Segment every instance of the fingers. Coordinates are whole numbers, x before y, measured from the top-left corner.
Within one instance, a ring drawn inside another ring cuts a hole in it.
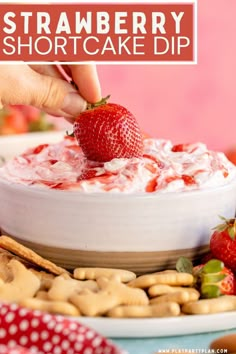
[[[72,79],[71,76],[72,75],[71,70],[69,66],[64,64],[61,64],[60,67],[64,72],[67,77],[67,78],[71,80]]]
[[[72,78],[78,87],[80,93],[84,98],[88,102],[94,103],[101,99],[101,91],[100,84],[97,73],[96,66],[91,64],[87,65],[80,65],[76,64],[72,65],[63,65],[63,64],[59,66],[55,65],[29,65],[32,69],[41,74],[63,79],[68,80]]]
[[[30,65],[23,64],[21,65],[7,65],[1,66],[0,77],[0,105],[15,104],[31,105],[56,116],[64,116],[68,121],[72,122],[75,117],[82,111],[86,109],[87,102],[95,103],[101,99],[101,89],[95,65],[71,65],[64,68],[66,73],[70,74],[79,89],[79,94],[72,85],[67,82],[65,78],[65,74],[55,65]]]
[[[0,77],[0,97],[3,105],[10,104],[18,104],[31,105],[57,116],[63,116],[66,118],[70,118],[75,117],[86,108],[86,102],[70,84],[64,80],[54,76],[42,75],[32,69],[26,65],[13,65],[7,66],[1,66]]]
[[[57,65],[29,65],[30,68],[35,71],[39,73],[40,74],[54,77],[58,78],[63,79],[64,77],[62,73],[59,69]]]
[[[96,67],[95,65],[90,64],[88,65],[70,65],[69,67],[71,71],[71,75],[74,81],[78,87],[79,91],[82,96],[87,102],[94,103],[100,100],[101,98],[101,89],[99,81],[97,72]]]

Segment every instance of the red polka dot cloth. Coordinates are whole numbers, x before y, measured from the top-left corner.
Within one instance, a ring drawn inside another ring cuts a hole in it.
[[[0,353],[3,354],[66,354],[123,354],[127,353],[118,348],[110,341],[93,330],[74,320],[57,315],[53,315],[39,311],[27,309],[14,304],[0,303]]]

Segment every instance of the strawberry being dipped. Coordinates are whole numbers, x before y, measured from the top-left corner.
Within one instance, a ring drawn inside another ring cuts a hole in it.
[[[211,237],[210,242],[210,249],[214,257],[224,262],[225,266],[230,268],[234,272],[236,272],[236,218],[230,219],[226,219],[222,217],[220,218],[225,222],[217,226]]]
[[[81,113],[76,120],[74,124],[74,134],[87,159],[100,162],[106,162],[116,158],[124,158],[141,157],[143,150],[143,143],[142,134],[135,118],[125,107],[114,103],[107,103],[108,97],[93,105],[89,105],[87,110]]]

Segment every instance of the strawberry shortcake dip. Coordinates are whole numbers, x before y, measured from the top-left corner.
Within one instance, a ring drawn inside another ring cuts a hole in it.
[[[32,188],[43,188],[61,190],[79,191],[89,193],[135,193],[155,193],[178,192],[197,190],[226,185],[236,177],[236,167],[227,159],[223,153],[208,150],[205,144],[200,143],[173,145],[171,141],[167,140],[149,138],[143,139],[143,152],[141,157],[123,158],[115,158],[107,162],[100,162],[89,160],[82,151],[75,138],[65,137],[61,142],[53,144],[45,144],[29,149],[22,154],[7,162],[0,170],[0,178],[9,182],[26,185]]]

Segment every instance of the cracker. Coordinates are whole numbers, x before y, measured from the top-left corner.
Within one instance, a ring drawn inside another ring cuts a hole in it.
[[[89,268],[84,268],[80,267],[82,268],[76,268],[74,271],[74,276],[76,279],[83,280],[87,279],[88,280],[95,280],[101,277],[103,277],[110,278],[115,276],[120,279],[121,282],[128,282],[136,278],[136,274],[130,271],[122,269],[104,268],[96,268],[91,267]]]
[[[41,285],[40,286],[40,290],[48,290],[50,288],[55,277],[53,274],[43,271],[39,271],[33,268],[29,268],[30,271],[37,276],[40,281]]]
[[[154,297],[156,296],[163,295],[179,291],[186,291],[192,293],[194,293],[200,297],[200,293],[194,288],[190,287],[185,287],[173,286],[162,284],[152,285],[148,290],[148,293],[150,297]]]
[[[193,292],[185,291],[184,289],[179,291],[173,292],[159,296],[155,297],[150,300],[150,304],[154,304],[166,302],[175,302],[181,305],[186,303],[190,301],[197,301],[199,298],[200,294],[197,292]]]
[[[118,306],[108,311],[107,316],[111,317],[120,318],[138,318],[161,317],[167,317],[178,316],[180,313],[180,305],[174,302],[164,302],[166,303],[161,303],[153,305],[143,306]]]
[[[32,297],[36,294],[39,289],[40,285],[40,280],[29,270],[20,262],[13,258],[8,264],[8,265],[12,272],[14,278],[10,282],[2,284],[0,288],[0,300],[8,302],[15,302],[17,303],[27,297]]]
[[[115,307],[119,305],[120,305],[120,301],[119,297],[110,294],[105,291],[101,291],[97,293],[93,293],[88,289],[84,289],[82,293],[83,294],[73,295],[69,299],[71,303],[75,305],[83,315],[88,316],[96,316],[105,314],[106,312]]]
[[[59,301],[54,301],[54,302],[37,298],[26,298],[28,299],[23,299],[20,303],[20,305],[29,308],[33,310],[38,310],[48,312],[55,314],[59,314],[69,316],[80,316],[79,310],[73,305],[67,302]]]
[[[12,280],[13,279],[13,275],[12,272],[8,266],[9,261],[15,256],[12,255],[8,252],[4,250],[0,250],[0,279],[4,281],[4,282],[8,282]]]
[[[139,276],[139,277],[129,282],[128,285],[132,287],[143,288],[148,288],[152,286],[157,284],[161,284],[175,286],[188,286],[192,285],[194,280],[193,275],[192,275],[188,273],[181,273],[170,271],[162,271],[164,272],[153,273]]]
[[[114,279],[109,279],[103,277],[99,278],[98,278],[97,282],[99,287],[103,290],[112,295],[119,298],[120,300],[120,304],[123,305],[148,305],[149,303],[149,299],[145,291],[141,289],[128,287],[128,286]]]
[[[73,294],[80,293],[82,290],[87,288],[94,292],[98,291],[98,286],[96,282],[92,280],[82,281],[70,278],[66,279],[61,275],[62,276],[55,277],[48,292],[48,295],[49,299],[56,301],[68,301],[68,300]]]
[[[187,303],[182,306],[182,310],[184,313],[191,314],[207,314],[224,312],[229,311],[235,311],[236,309],[236,296],[232,295],[225,295],[217,298],[207,299],[201,299],[197,301],[192,301]]]
[[[39,290],[35,296],[35,298],[42,300],[50,300],[48,296],[48,292],[43,290]]]
[[[59,275],[64,273],[68,271],[60,267],[48,260],[42,257],[30,249],[22,245],[11,238],[4,235],[0,237],[0,247],[1,247],[22,258],[27,261],[54,274]]]

